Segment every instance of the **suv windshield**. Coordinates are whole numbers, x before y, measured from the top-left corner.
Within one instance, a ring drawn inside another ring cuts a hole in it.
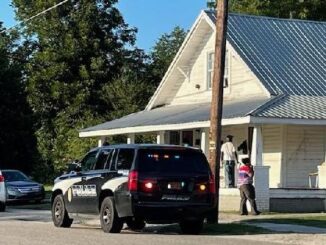
[[[209,168],[205,157],[203,153],[192,150],[174,149],[140,149],[138,152],[138,167],[139,171],[144,172],[154,172],[177,173],[209,173]]]
[[[28,177],[21,172],[17,171],[3,171],[2,173],[4,177],[5,181],[5,182],[22,181],[27,181],[29,180]]]

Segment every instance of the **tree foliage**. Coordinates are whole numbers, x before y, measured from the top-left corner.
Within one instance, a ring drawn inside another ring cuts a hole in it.
[[[135,30],[127,26],[118,10],[114,6],[117,0],[72,0],[27,23],[26,32],[37,47],[31,55],[26,66],[28,100],[38,120],[36,135],[38,140],[38,148],[49,171],[59,171],[68,160],[80,157],[81,152],[85,152],[85,148],[89,148],[94,141],[78,139],[78,130],[107,120],[112,119],[113,104],[106,98],[107,86],[115,81],[120,75],[124,67],[125,61],[130,55],[131,50],[126,50],[126,46],[133,46],[135,39]],[[17,18],[23,20],[53,5],[60,1],[54,0],[47,1],[39,0],[34,1],[18,0],[13,0],[14,5],[17,9]]]
[[[322,21],[326,20],[326,0],[231,0],[230,3],[231,11],[256,15],[264,15],[272,17],[287,18],[301,19],[316,20]]]
[[[36,148],[36,141],[33,130],[33,121],[32,112],[26,101],[25,85],[22,80],[22,68],[26,55],[26,53],[23,46],[19,47],[16,42],[18,37],[17,32],[5,32],[0,21],[0,107],[0,169],[8,168],[13,169],[19,169],[27,172],[31,171],[33,162],[37,159]]]
[[[182,44],[187,34],[187,32],[182,28],[178,26],[173,29],[171,33],[166,33],[161,36],[156,43],[153,48],[150,54],[151,60],[150,71],[149,73],[151,77],[152,82],[156,85],[160,82],[172,61]]]

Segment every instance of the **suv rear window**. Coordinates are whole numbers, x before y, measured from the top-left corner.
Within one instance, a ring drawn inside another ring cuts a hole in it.
[[[207,161],[203,153],[191,150],[169,149],[140,149],[138,152],[138,168],[140,172],[156,172],[179,173],[208,173],[209,169]]]

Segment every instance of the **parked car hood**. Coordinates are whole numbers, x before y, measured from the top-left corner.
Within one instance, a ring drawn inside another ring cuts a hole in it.
[[[41,185],[36,182],[32,181],[13,181],[11,182],[6,182],[6,186],[9,187],[7,186],[16,187],[26,187],[39,186]]]

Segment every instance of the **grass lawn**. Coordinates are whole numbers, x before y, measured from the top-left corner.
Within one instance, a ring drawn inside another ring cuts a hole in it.
[[[266,222],[270,223],[287,224],[292,224],[310,226],[322,228],[326,228],[326,214],[322,214],[320,215],[316,216],[312,216],[292,217],[281,217],[279,218],[275,217],[271,218],[266,218],[251,220],[246,220],[246,222],[252,222],[250,223],[261,222],[259,223]]]
[[[211,235],[245,235],[264,234],[268,234],[273,233],[269,230],[258,227],[253,226],[239,223],[229,223],[227,224],[209,224],[205,226],[203,231],[202,234]]]
[[[208,224],[204,225],[203,232],[202,230],[201,235],[227,235],[225,236],[232,235],[243,235],[266,234],[271,234],[272,232],[266,229],[249,225],[238,223],[230,223],[226,224],[222,223],[223,224]],[[175,234],[176,233],[180,234],[181,232],[179,225],[175,224],[170,224],[172,225],[153,226],[155,227],[147,226],[144,231],[150,232],[154,232],[154,231],[159,234],[166,234],[171,233]]]

